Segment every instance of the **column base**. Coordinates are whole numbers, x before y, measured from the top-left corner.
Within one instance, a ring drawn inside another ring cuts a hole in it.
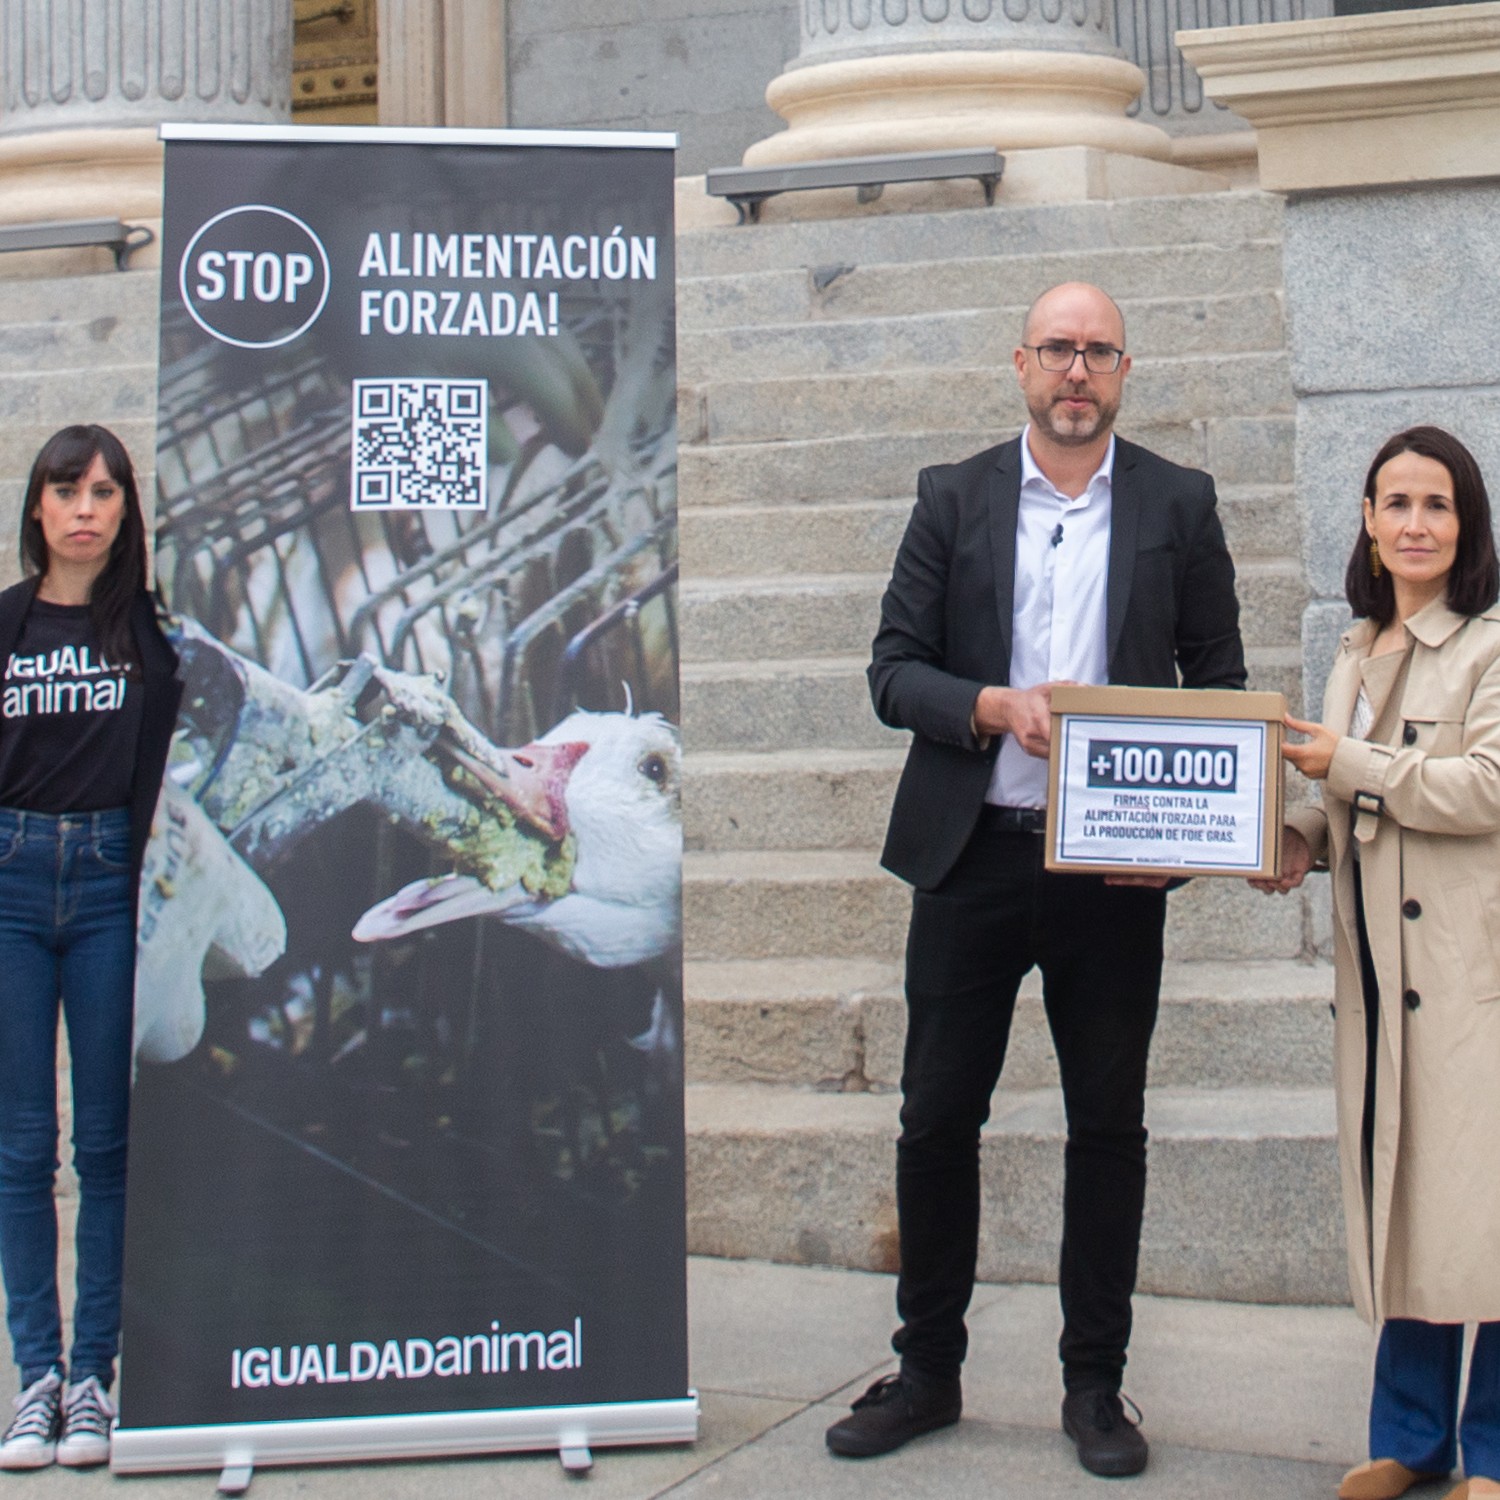
[[[150,227],[158,239],[131,257],[131,270],[159,266],[162,205],[162,146],[154,126],[105,129],[58,130],[0,137],[0,224],[107,217]],[[0,261],[0,275],[66,275],[113,269],[113,257],[105,248],[12,253]]]
[[[1125,59],[1085,54],[1019,50],[916,53],[840,61],[794,69],[775,78],[767,89],[767,103],[788,122],[788,130],[753,145],[744,155],[745,165],[761,166],[838,157],[990,146],[1005,152],[1061,147],[1083,147],[1162,161],[1171,160],[1172,143],[1165,131],[1124,115],[1145,84],[1144,73]]]
[[[1253,130],[1237,130],[1222,132],[1174,136],[1172,140],[1172,162],[1177,165],[1215,173],[1226,177],[1232,186],[1256,190],[1259,186],[1257,133]]]

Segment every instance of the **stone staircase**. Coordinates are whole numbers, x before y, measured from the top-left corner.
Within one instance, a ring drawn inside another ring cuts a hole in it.
[[[906,738],[874,720],[863,677],[879,601],[922,464],[959,458],[1017,432],[1025,416],[1009,361],[1026,305],[1064,278],[1095,280],[1123,303],[1134,359],[1119,428],[1160,453],[1214,472],[1238,577],[1253,683],[1300,701],[1300,616],[1305,600],[1292,486],[1293,402],[1281,317],[1280,200],[1241,194],[784,224],[689,233],[679,239],[688,1077],[690,1247],[703,1253],[890,1269],[897,1257],[892,1165],[903,1023],[899,984],[908,892],[878,868],[878,849]],[[1147,1112],[1154,1142],[1141,1285],[1156,1292],[1275,1301],[1339,1301],[1346,1297],[1328,1065],[1330,971],[1311,960],[1326,926],[1325,891],[1268,901],[1237,882],[1199,880],[1172,897],[1166,982]],[[998,1280],[1051,1280],[1060,1236],[1061,1102],[1037,989],[1024,990],[1010,1056],[987,1135],[982,1276]]]
[[[159,281],[154,270],[56,278],[0,277],[0,540],[0,585],[19,576],[11,542],[19,527],[19,510],[31,462],[44,440],[60,427],[74,422],[99,422],[117,432],[148,478],[153,468]],[[143,501],[149,506],[153,487],[143,483]]]
[[[0,277],[0,588],[20,577],[15,545],[26,481],[37,450],[55,430],[72,422],[99,422],[117,433],[143,468],[142,498],[149,509],[154,488],[149,482],[154,451],[159,280],[156,270],[58,278]],[[66,1259],[71,1257],[77,1206],[77,1183],[69,1152],[65,1151],[59,1175],[60,1237]],[[71,1137],[71,1096],[65,1030],[60,1027],[57,1080],[62,1140]]]
[[[862,676],[882,590],[922,464],[962,457],[1017,431],[1024,417],[1008,365],[1024,308],[1047,285],[1069,277],[1098,280],[1124,303],[1135,360],[1120,429],[1168,456],[1212,470],[1238,568],[1254,682],[1299,697],[1301,571],[1292,479],[1292,405],[1281,318],[1279,200],[1235,195],[827,221],[686,234],[679,240],[684,687],[687,867],[690,1242],[698,1252],[877,1268],[895,1265],[893,1151],[903,1023],[899,987],[908,895],[876,862],[904,739],[874,721]],[[1278,1301],[1331,1301],[1345,1298],[1328,1075],[1328,969],[1307,961],[1326,940],[1326,891],[1270,902],[1230,882],[1199,881],[1173,896],[1166,983],[1148,1106],[1154,1144],[1141,1282],[1148,1290]],[[153,445],[157,272],[0,282],[0,535],[14,536],[25,470],[42,439],[67,420],[106,421],[147,462]],[[1051,1279],[1058,1240],[1062,1127],[1053,1063],[1035,990],[1024,994],[985,1153],[986,1215],[981,1271],[989,1279]]]

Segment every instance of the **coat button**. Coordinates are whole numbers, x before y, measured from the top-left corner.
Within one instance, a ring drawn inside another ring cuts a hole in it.
[[[1419,992],[1413,989],[1409,989],[1404,992],[1403,1000],[1408,1010],[1414,1010],[1419,1007],[1421,1001]]]
[[[1403,734],[1403,743],[1409,746],[1416,743],[1418,736],[1418,731],[1414,724],[1408,723],[1405,727]]]
[[[1403,916],[1409,919],[1417,919],[1421,914],[1422,909],[1418,900],[1410,898],[1403,902],[1401,909]]]

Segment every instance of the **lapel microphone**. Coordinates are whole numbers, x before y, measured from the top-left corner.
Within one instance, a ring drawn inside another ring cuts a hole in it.
[[[1064,532],[1063,524],[1059,522],[1051,536],[1050,541],[1050,546],[1054,548],[1058,547],[1062,543]]]

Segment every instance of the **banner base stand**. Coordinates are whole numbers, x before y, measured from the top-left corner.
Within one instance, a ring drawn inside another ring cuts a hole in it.
[[[573,1475],[582,1475],[590,1471],[593,1465],[593,1457],[590,1448],[584,1444],[574,1442],[562,1446],[559,1451],[559,1458],[565,1471]]]
[[[243,1495],[249,1488],[254,1472],[253,1463],[242,1455],[236,1455],[225,1462],[216,1487],[218,1494],[229,1496]]]
[[[386,1416],[159,1428],[115,1428],[109,1467],[115,1475],[220,1469],[220,1493],[243,1494],[256,1467],[396,1459],[426,1459],[533,1451],[556,1451],[568,1472],[582,1472],[592,1465],[592,1448],[693,1442],[697,1440],[700,1408],[695,1390],[682,1399],[564,1407],[390,1415]]]

